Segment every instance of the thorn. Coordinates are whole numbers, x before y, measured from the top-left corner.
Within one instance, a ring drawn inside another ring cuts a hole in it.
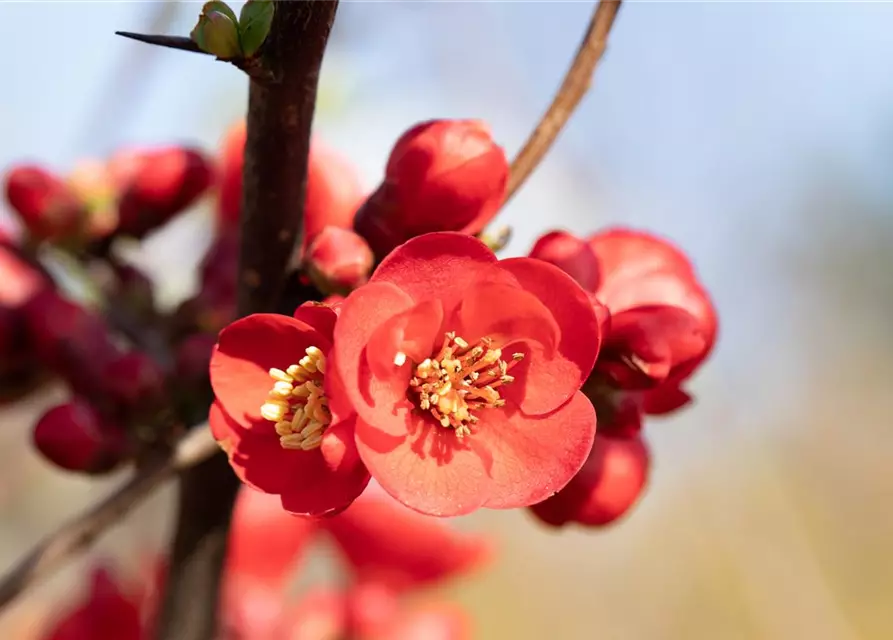
[[[149,44],[201,54],[210,55],[200,49],[194,41],[186,37],[174,36],[154,35],[134,33],[130,32],[116,31],[115,34],[130,39]]]

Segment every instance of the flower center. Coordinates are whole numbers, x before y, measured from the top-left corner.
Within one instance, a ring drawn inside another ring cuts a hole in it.
[[[503,360],[501,349],[492,347],[492,340],[486,337],[471,345],[453,332],[445,333],[443,344],[436,355],[416,365],[410,383],[410,391],[418,396],[417,406],[422,410],[429,412],[442,427],[454,429],[457,437],[461,438],[472,433],[471,426],[479,420],[475,414],[478,410],[503,407],[505,403],[497,389],[501,386],[513,382],[515,378],[507,373],[525,356],[521,353],[513,353],[509,361]],[[395,365],[402,366],[406,361],[406,354],[398,352],[394,361]]]
[[[331,421],[331,415],[328,408],[328,400],[324,393],[324,383],[326,359],[320,348],[311,346],[304,350],[306,354],[297,364],[293,364],[284,370],[273,368],[268,372],[274,383],[265,403],[260,410],[263,418],[275,423],[275,429],[280,438],[280,445],[286,449],[312,450],[320,446],[324,431]]]

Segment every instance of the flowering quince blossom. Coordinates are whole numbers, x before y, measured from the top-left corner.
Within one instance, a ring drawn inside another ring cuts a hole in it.
[[[284,508],[294,514],[319,516],[332,514],[344,509],[362,492],[369,480],[369,475],[358,455],[353,437],[355,418],[351,409],[341,401],[340,385],[331,365],[332,337],[337,313],[330,306],[308,302],[297,309],[293,317],[274,314],[256,314],[236,321],[222,330],[210,362],[211,381],[216,397],[209,416],[212,433],[228,455],[232,467],[243,482],[261,491],[279,495]]]
[[[99,567],[93,570],[90,589],[83,601],[72,609],[62,615],[40,636],[41,640],[142,640],[149,637],[141,611],[141,597],[136,593],[129,593],[119,584],[107,569]]]
[[[597,305],[604,305],[608,312],[604,342],[593,376],[599,384],[607,383],[611,387],[640,392],[641,406],[647,413],[666,413],[684,406],[691,398],[679,387],[708,356],[715,343],[717,332],[716,312],[691,263],[682,251],[667,241],[648,233],[622,228],[614,228],[595,234],[584,240],[565,232],[552,232],[541,237],[531,252],[531,257],[547,261],[563,269],[592,294]]]
[[[320,527],[333,537],[341,554],[348,562],[357,581],[374,580],[396,590],[400,591],[432,583],[479,568],[491,559],[493,552],[491,541],[483,536],[459,532],[445,521],[420,514],[400,504],[372,481],[362,495],[349,507],[337,516],[320,521]]]
[[[599,323],[586,292],[559,269],[541,261],[522,258],[499,260],[481,241],[463,234],[445,232],[422,235],[396,248],[378,267],[368,284],[351,293],[343,303],[335,330],[335,365],[347,398],[356,411],[356,446],[370,473],[389,494],[412,509],[435,516],[463,515],[480,507],[513,508],[537,503],[561,489],[580,468],[591,450],[596,424],[595,410],[579,389],[591,371],[600,347]]]

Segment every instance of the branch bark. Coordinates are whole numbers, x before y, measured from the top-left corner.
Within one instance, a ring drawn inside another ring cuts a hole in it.
[[[195,428],[181,440],[174,455],[139,471],[136,475],[107,498],[63,525],[55,532],[46,538],[27,556],[16,565],[0,582],[0,610],[26,590],[54,572],[65,563],[89,547],[98,536],[125,516],[178,470],[187,469],[208,458],[219,450],[206,425]]]
[[[284,284],[287,266],[301,234],[311,130],[320,66],[337,8],[337,0],[277,0],[272,26],[263,49],[263,69],[271,75],[269,80],[253,78],[250,85],[244,170],[244,185],[237,309],[240,316],[274,310]],[[178,521],[171,554],[169,574],[158,635],[160,640],[209,640],[215,636],[218,593],[232,507],[239,484],[224,456],[220,453],[182,475]]]
[[[540,163],[555,141],[591,85],[594,72],[607,47],[607,39],[621,4],[621,0],[600,0],[595,9],[587,30],[561,85],[548,109],[512,163],[510,177],[505,202],[509,201]]]

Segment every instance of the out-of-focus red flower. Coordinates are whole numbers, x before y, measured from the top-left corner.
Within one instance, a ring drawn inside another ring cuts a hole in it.
[[[174,146],[157,149],[133,149],[120,152],[110,159],[108,168],[119,193],[118,211],[119,215],[117,232],[139,238],[163,225],[173,217],[187,208],[201,196],[213,182],[214,174],[213,163],[198,150],[180,146]]]
[[[143,640],[149,637],[144,631],[139,598],[123,589],[113,577],[108,570],[100,568],[93,571],[90,591],[76,607],[60,616],[41,636],[41,640]]]
[[[221,229],[238,229],[242,205],[243,160],[247,131],[245,120],[239,120],[228,129],[224,137],[219,161],[220,165],[217,209],[218,223]]]
[[[355,168],[349,161],[314,135],[309,155],[304,220],[303,248],[307,247],[325,227],[330,226],[347,229],[352,226],[355,214],[366,194]],[[221,156],[221,166],[218,208],[218,220],[221,228],[232,229],[238,228],[242,204],[244,151],[247,131],[244,120],[232,125],[225,136]]]
[[[401,590],[442,580],[476,569],[489,561],[493,550],[489,540],[481,536],[461,533],[443,521],[420,514],[405,507],[372,482],[363,494],[340,515],[321,521],[321,526],[333,536],[341,553],[346,559],[356,579],[363,581],[373,580],[381,582],[396,590]]]
[[[585,241],[564,232],[550,232],[537,242],[530,256],[558,265],[589,290],[610,312],[609,327],[595,373],[610,384],[623,389],[644,391],[642,401],[656,410],[663,406],[676,405],[681,396],[678,387],[710,353],[716,340],[717,316],[708,294],[698,279],[693,266],[683,252],[664,239],[642,232],[616,227],[591,236]]]
[[[86,212],[84,205],[75,192],[65,181],[42,167],[30,165],[16,166],[7,173],[5,181],[6,198],[32,237],[39,240],[53,240],[64,239],[79,233],[85,218]]]
[[[260,581],[275,589],[281,588],[296,569],[319,526],[317,520],[293,516],[282,509],[281,501],[274,496],[244,486],[239,492],[233,512],[232,526],[230,530],[225,570],[227,579],[251,577]]]
[[[531,507],[531,511],[542,521],[553,526],[561,526],[574,522],[590,526],[600,526],[608,524],[623,516],[637,501],[647,482],[650,463],[648,450],[644,441],[639,437],[618,438],[598,435],[589,458],[580,471],[565,488],[546,500]]]
[[[347,293],[366,282],[372,269],[374,257],[370,248],[363,238],[351,230],[330,226],[319,233],[310,245],[305,256],[307,273],[318,289],[324,292],[334,292]]]
[[[541,261],[522,258],[499,260],[480,240],[458,233],[433,233],[410,240],[385,259],[367,284],[353,292],[343,303],[335,333],[335,361],[346,395],[357,412],[356,441],[359,452],[374,478],[397,500],[422,513],[443,516],[466,514],[480,507],[512,508],[537,503],[564,486],[584,463],[593,442],[596,422],[593,406],[578,390],[589,374],[600,346],[599,323],[588,296],[567,274]]]
[[[314,137],[311,142],[308,168],[307,189],[304,217],[304,236],[303,245],[306,249],[327,226],[350,230],[354,222],[354,218],[366,195],[355,166],[346,158],[324,142],[318,137]]]
[[[354,223],[356,231],[366,239],[378,257],[382,258],[398,245],[415,236],[430,232],[451,231],[473,234],[479,233],[496,213],[504,200],[510,168],[503,149],[494,142],[488,126],[478,120],[434,120],[416,125],[399,138],[390,155],[383,182],[362,206]]]
[[[126,455],[127,443],[123,433],[117,425],[109,424],[85,399],[77,399],[51,408],[38,419],[33,431],[33,442],[36,448],[47,460],[66,470],[90,473],[103,473],[112,469],[120,463]]]
[[[228,455],[233,468],[242,481],[264,492],[280,495],[284,509],[296,514],[317,516],[335,513],[347,507],[365,488],[370,477],[357,453],[354,441],[355,416],[344,402],[341,384],[331,366],[332,335],[337,313],[331,308],[321,303],[307,303],[296,310],[293,317],[270,314],[256,314],[236,321],[222,331],[210,365],[211,381],[217,400],[212,407],[209,420],[213,434]]]
[[[316,589],[305,595],[297,605],[283,612],[278,634],[270,637],[285,640],[335,640],[346,637],[368,640],[466,640],[471,637],[471,624],[466,614],[459,608],[443,603],[424,603],[408,607],[392,592],[381,584],[359,583],[346,592],[340,592],[329,589]],[[236,635],[237,640],[262,639],[249,633]]]

